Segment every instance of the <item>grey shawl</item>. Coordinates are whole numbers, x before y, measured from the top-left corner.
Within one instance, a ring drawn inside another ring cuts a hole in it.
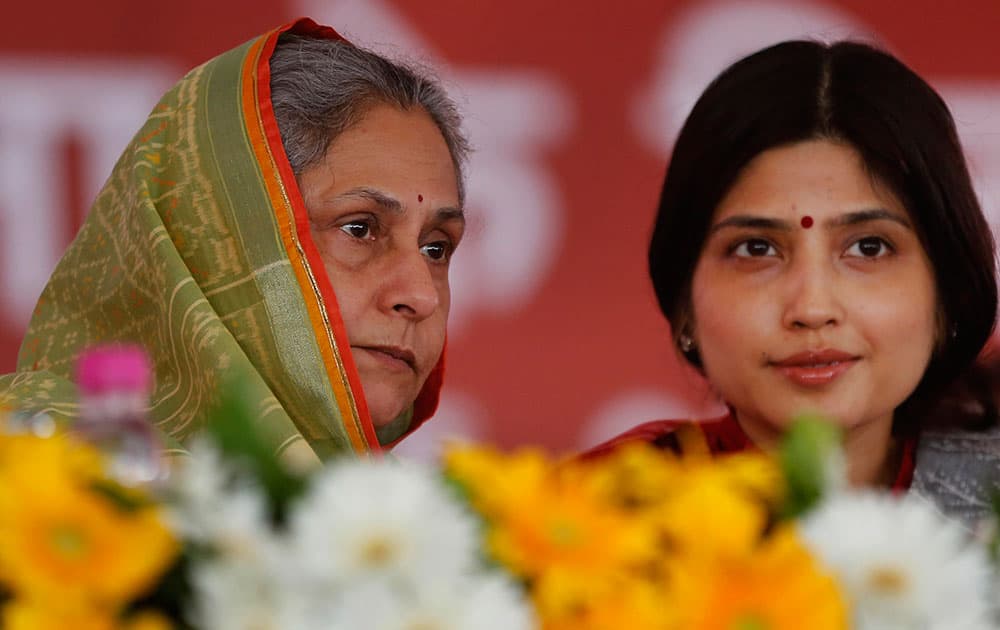
[[[992,513],[992,496],[1000,490],[1000,427],[983,432],[929,431],[922,433],[916,455],[916,467],[910,491],[931,501],[947,516],[958,519],[970,528],[974,528]]]

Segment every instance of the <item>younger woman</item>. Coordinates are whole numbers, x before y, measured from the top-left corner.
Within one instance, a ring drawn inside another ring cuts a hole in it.
[[[701,424],[667,421],[644,424],[595,450],[602,451],[628,439],[644,439],[679,450],[685,432],[699,433],[714,452],[771,447],[798,413],[817,412],[843,427],[851,483],[915,490],[933,497],[943,510],[971,519],[986,513],[991,486],[1000,479],[1000,441],[995,432],[960,433],[971,414],[942,414],[945,391],[972,365],[992,331],[997,304],[993,239],[978,203],[949,111],[932,88],[897,59],[863,44],[792,41],[767,48],[732,65],[706,89],[681,130],[665,180],[649,253],[650,273],[661,309],[672,325],[673,339],[683,357],[700,370],[731,409],[726,417]],[[996,420],[991,400],[972,401],[978,425]]]

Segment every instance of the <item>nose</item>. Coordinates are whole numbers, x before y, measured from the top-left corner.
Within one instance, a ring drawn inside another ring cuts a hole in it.
[[[397,313],[409,319],[420,321],[432,315],[440,304],[439,293],[426,259],[422,253],[418,250],[410,252],[399,252],[391,258],[385,270],[383,286],[380,298],[380,306],[383,311]]]
[[[819,260],[804,260],[790,269],[787,279],[788,283],[782,321],[785,328],[793,330],[798,329],[816,330],[825,327],[838,325],[843,321],[845,312],[839,296],[836,274],[827,262]]]

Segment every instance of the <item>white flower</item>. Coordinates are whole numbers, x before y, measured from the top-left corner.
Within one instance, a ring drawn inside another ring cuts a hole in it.
[[[173,473],[170,482],[174,497],[167,516],[175,530],[180,532],[188,540],[208,544],[224,553],[258,553],[270,533],[265,497],[249,476],[235,476],[217,449],[207,440],[195,441],[190,450],[191,457],[183,461]]]
[[[438,477],[427,468],[412,463],[351,461],[335,463],[318,474],[303,500],[293,506],[288,541],[294,564],[302,569],[298,578],[308,582],[325,581],[355,583],[360,579],[382,576],[400,576],[409,580],[452,580],[472,569],[478,558],[478,526],[471,516],[446,490]]]
[[[989,620],[989,563],[984,548],[971,542],[960,525],[948,520],[921,499],[909,496],[900,498],[868,491],[834,495],[800,523],[803,537],[820,559],[837,574],[853,606],[856,627],[863,629],[975,630],[993,627]]]
[[[222,557],[211,561],[196,562],[192,571],[194,598],[189,620],[195,628],[222,630],[293,630],[285,624],[283,617],[290,604],[287,600],[294,595],[294,591],[283,585],[277,574],[268,570],[267,563],[250,561],[247,557]]]
[[[462,599],[462,606],[458,618],[461,625],[457,626],[464,629],[489,630],[527,630],[538,626],[532,606],[525,600],[522,590],[506,579],[496,575],[468,582],[464,590],[455,594]]]
[[[533,611],[518,588],[499,574],[471,575],[452,585],[439,581],[405,584],[383,579],[369,580],[345,589],[329,626],[322,626],[343,630],[362,628],[373,630],[409,630],[417,627],[423,630],[530,630],[537,627]]]
[[[188,450],[190,456],[176,459],[172,462],[168,489],[173,507],[172,515],[177,521],[177,525],[186,536],[200,539],[205,533],[205,525],[211,525],[205,510],[215,507],[220,498],[225,496],[225,487],[229,474],[218,451],[206,438],[195,439]]]

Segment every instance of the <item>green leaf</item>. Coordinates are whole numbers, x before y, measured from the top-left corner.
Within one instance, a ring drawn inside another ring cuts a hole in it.
[[[788,490],[785,503],[780,511],[780,517],[787,519],[795,518],[813,509],[821,500],[829,484],[831,472],[830,467],[836,459],[841,442],[840,430],[833,424],[817,416],[811,415],[805,415],[798,417],[786,433],[780,447],[779,458],[786,481]]]
[[[207,428],[210,436],[214,439],[224,458],[234,464],[235,469],[249,471],[264,490],[269,501],[273,518],[276,523],[283,523],[290,503],[305,490],[305,478],[293,473],[282,463],[274,449],[273,443],[263,432],[256,412],[247,401],[253,399],[248,394],[249,387],[244,379],[234,378],[225,383],[222,389],[219,402],[209,413]]]
[[[129,490],[113,480],[103,479],[97,479],[89,483],[90,490],[112,503],[116,509],[124,513],[134,513],[153,504],[151,500],[134,491]]]

